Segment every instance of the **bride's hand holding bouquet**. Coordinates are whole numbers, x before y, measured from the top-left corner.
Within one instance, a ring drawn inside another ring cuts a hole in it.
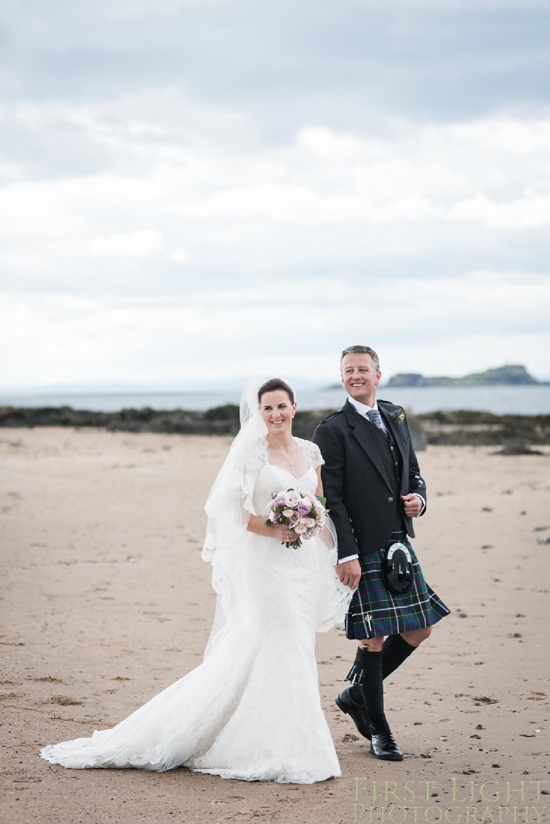
[[[293,489],[277,492],[270,503],[265,524],[269,527],[275,526],[280,528],[281,541],[286,547],[300,548],[303,540],[308,540],[317,535],[322,531],[325,525],[327,511],[325,507],[326,499],[315,496],[308,492],[303,492]]]

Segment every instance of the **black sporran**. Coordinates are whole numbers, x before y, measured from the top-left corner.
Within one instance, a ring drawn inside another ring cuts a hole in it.
[[[414,575],[411,556],[408,547],[402,543],[398,542],[391,545],[388,549],[383,551],[383,556],[381,570],[383,583],[388,591],[394,594],[401,594],[407,592],[412,584]]]

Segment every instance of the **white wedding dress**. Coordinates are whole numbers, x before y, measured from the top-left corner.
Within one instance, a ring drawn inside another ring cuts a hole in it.
[[[341,586],[334,569],[337,554],[316,537],[294,550],[275,540],[240,530],[241,545],[233,548],[222,577],[214,562],[213,583],[219,595],[216,618],[202,664],[111,729],[94,732],[91,738],[82,738],[43,748],[41,757],[69,768],[136,768],[159,771],[180,766],[228,778],[312,784],[341,774],[328,726],[321,707],[314,649],[316,629],[324,630],[343,619],[352,592]],[[317,485],[315,466],[322,462],[316,446],[296,438],[312,464],[300,479],[267,462],[267,449],[260,449],[252,475],[255,483],[250,491],[248,510],[264,516],[273,494],[288,487],[314,493]]]

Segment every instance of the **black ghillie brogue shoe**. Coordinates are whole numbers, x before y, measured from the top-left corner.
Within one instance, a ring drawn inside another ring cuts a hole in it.
[[[339,709],[350,716],[357,728],[360,734],[371,741],[371,727],[369,715],[364,704],[356,702],[350,695],[349,689],[345,689],[336,697],[335,702]]]
[[[371,728],[371,751],[375,758],[382,760],[399,761],[403,761],[403,753],[399,748],[389,727],[380,731]]]

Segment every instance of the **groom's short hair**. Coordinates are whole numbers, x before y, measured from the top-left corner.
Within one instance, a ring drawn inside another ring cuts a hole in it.
[[[380,364],[378,355],[371,347],[360,345],[352,345],[343,350],[340,360],[340,368],[342,372],[343,361],[346,355],[351,354],[366,354],[370,355],[376,371],[380,371]]]

